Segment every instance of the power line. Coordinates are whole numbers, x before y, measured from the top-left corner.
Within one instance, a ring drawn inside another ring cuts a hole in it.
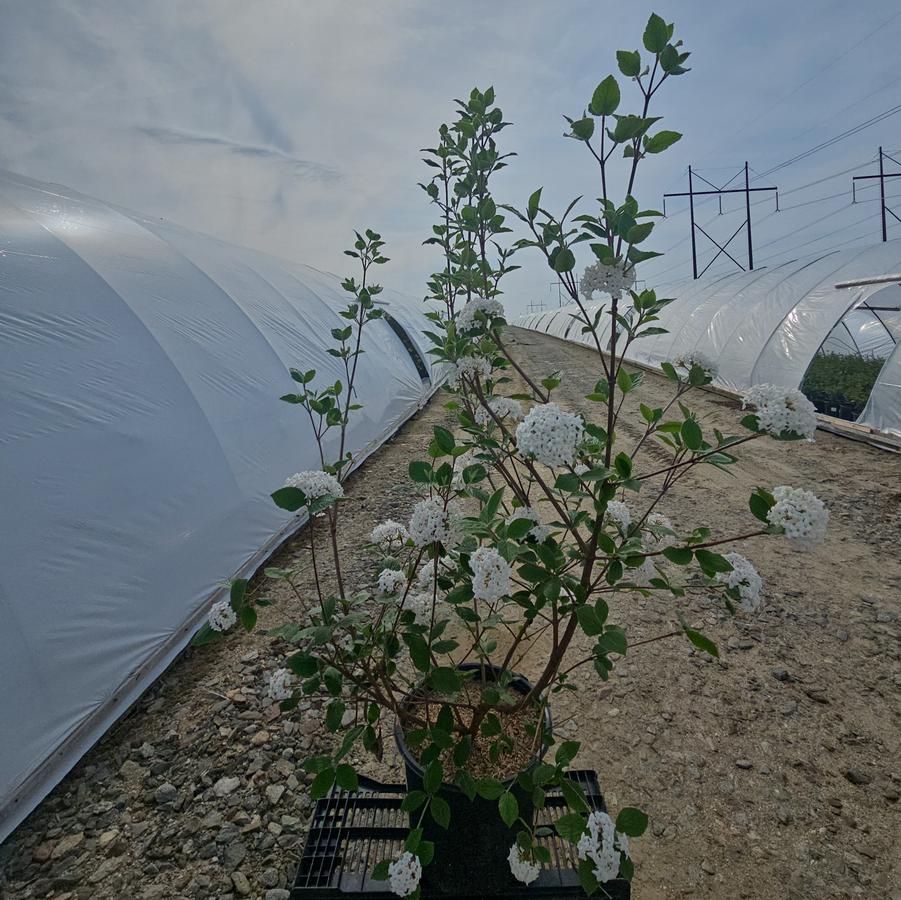
[[[775,172],[805,159],[812,155],[864,130],[896,114],[901,111],[901,103],[869,119],[795,156],[776,165],[755,178],[755,180],[771,175]]]

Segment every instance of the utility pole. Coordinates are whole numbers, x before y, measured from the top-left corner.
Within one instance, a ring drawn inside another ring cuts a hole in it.
[[[743,271],[753,270],[753,245],[750,194],[754,192],[775,191],[776,211],[779,212],[778,187],[750,187],[749,164],[745,162],[743,169],[745,184],[742,188],[729,188],[728,185],[740,174],[741,170],[721,186],[717,186],[688,167],[688,192],[666,193],[663,197],[663,212],[666,217],[666,199],[676,197],[688,197],[691,223],[691,238],[693,277],[697,280],[705,273],[721,254],[725,254]],[[718,197],[722,215],[722,194],[744,193],[745,197],[746,218],[723,245],[709,235],[704,228],[695,221],[694,197],[713,195]],[[696,231],[699,231],[719,250],[699,273],[698,268]],[[742,229],[746,230],[747,240],[748,262],[747,269],[726,249]],[[695,191],[693,178],[698,178],[710,186],[712,190]]]
[[[887,243],[887,222],[886,213],[891,214],[897,221],[901,222],[901,218],[886,206],[885,183],[885,178],[901,177],[901,172],[886,174],[884,170],[884,160],[888,159],[900,167],[901,163],[885,152],[880,145],[878,152],[878,174],[866,176],[853,176],[852,181],[852,203],[856,203],[856,182],[879,179],[882,237],[882,241]]]

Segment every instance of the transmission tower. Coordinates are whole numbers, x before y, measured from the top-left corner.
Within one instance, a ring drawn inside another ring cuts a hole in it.
[[[901,222],[897,214],[886,205],[885,186],[885,180],[889,178],[901,177],[901,172],[885,173],[884,168],[884,160],[888,159],[897,166],[901,166],[901,162],[884,152],[880,145],[878,152],[878,174],[866,176],[855,176],[852,180],[852,203],[856,203],[856,182],[879,179],[882,235],[882,241],[887,242],[887,213],[893,216],[897,221]]]
[[[689,188],[688,192],[666,193],[663,197],[663,212],[666,216],[666,199],[676,197],[688,197],[691,223],[691,239],[693,274],[694,279],[698,279],[705,273],[721,254],[725,254],[743,271],[749,271],[754,269],[750,194],[754,192],[776,191],[776,211],[779,211],[778,187],[750,187],[749,167],[746,161],[743,168],[745,186],[737,188],[727,187],[743,171],[740,170],[722,186],[716,185],[694,172],[691,166],[688,167],[688,184]],[[716,195],[720,204],[720,214],[722,214],[722,195],[742,192],[745,196],[746,218],[724,244],[720,244],[700,225],[695,221],[694,197]],[[698,268],[696,232],[699,232],[719,249],[699,274]],[[733,240],[744,228],[746,232],[748,261],[747,270],[727,249]],[[693,178],[698,178],[706,184],[710,186],[711,190],[694,190]]]

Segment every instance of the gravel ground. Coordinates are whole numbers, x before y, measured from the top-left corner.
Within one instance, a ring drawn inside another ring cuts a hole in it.
[[[726,530],[751,522],[745,500],[754,486],[784,483],[812,488],[832,509],[829,538],[814,554],[796,555],[783,540],[754,540],[745,547],[766,581],[766,608],[751,620],[730,619],[702,600],[691,600],[684,613],[720,645],[720,662],[696,653],[681,639],[648,644],[629,655],[606,685],[585,673],[580,692],[554,701],[558,731],[584,741],[577,765],[597,769],[610,806],[639,805],[652,817],[648,835],[633,843],[636,900],[682,897],[796,898],[859,897],[901,900],[900,794],[901,790],[901,565],[897,556],[901,517],[901,458],[821,431],[815,444],[791,445],[760,441],[747,448],[736,478],[711,470],[679,484],[663,510],[684,529],[701,523]],[[245,897],[285,900],[312,805],[296,763],[323,741],[320,712],[309,704],[287,717],[265,699],[266,680],[286,648],[258,633],[232,635],[217,646],[187,651],[0,848],[0,896],[15,900],[34,897],[156,900]],[[450,422],[439,396],[351,479],[340,538],[352,579],[362,583],[371,573],[360,548],[373,524],[387,517],[406,519],[415,497],[405,473],[410,457],[422,455],[434,424]],[[591,352],[544,336],[512,330],[514,350],[533,372],[565,371],[559,401],[594,414],[582,396],[597,377],[597,358]],[[672,607],[661,601],[635,600],[614,609],[633,641],[670,630]],[[711,424],[735,432],[736,411],[730,402],[706,393],[691,404]],[[276,588],[265,625],[301,618],[303,603]],[[304,533],[279,552],[273,565],[306,567]],[[666,382],[649,375],[634,400],[660,405]],[[393,752],[383,764],[363,763],[375,778],[400,775]],[[535,652],[521,666],[532,675],[541,655]],[[701,477],[706,491],[694,497]]]

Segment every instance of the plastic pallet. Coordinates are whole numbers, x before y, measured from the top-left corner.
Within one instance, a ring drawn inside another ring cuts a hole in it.
[[[339,789],[317,801],[290,900],[333,900],[351,895],[364,895],[367,900],[396,900],[385,881],[374,881],[368,876],[381,859],[399,857],[408,828],[408,817],[400,808],[406,792],[405,785],[384,784],[361,777],[359,791],[347,792]],[[576,872],[578,861],[572,844],[555,835],[539,840],[551,850],[552,864],[544,868],[535,882],[528,886],[519,886],[491,896],[500,900],[531,898],[546,900],[585,897]],[[568,777],[580,785],[593,810],[607,811],[594,771],[580,770],[571,772]],[[551,825],[564,810],[565,804],[559,791],[549,791],[545,809],[538,811],[538,824]],[[630,882],[618,879],[603,885],[603,890],[594,896],[608,900],[630,900]],[[455,900],[480,900],[485,895],[461,894]],[[424,889],[423,900],[433,896]]]

